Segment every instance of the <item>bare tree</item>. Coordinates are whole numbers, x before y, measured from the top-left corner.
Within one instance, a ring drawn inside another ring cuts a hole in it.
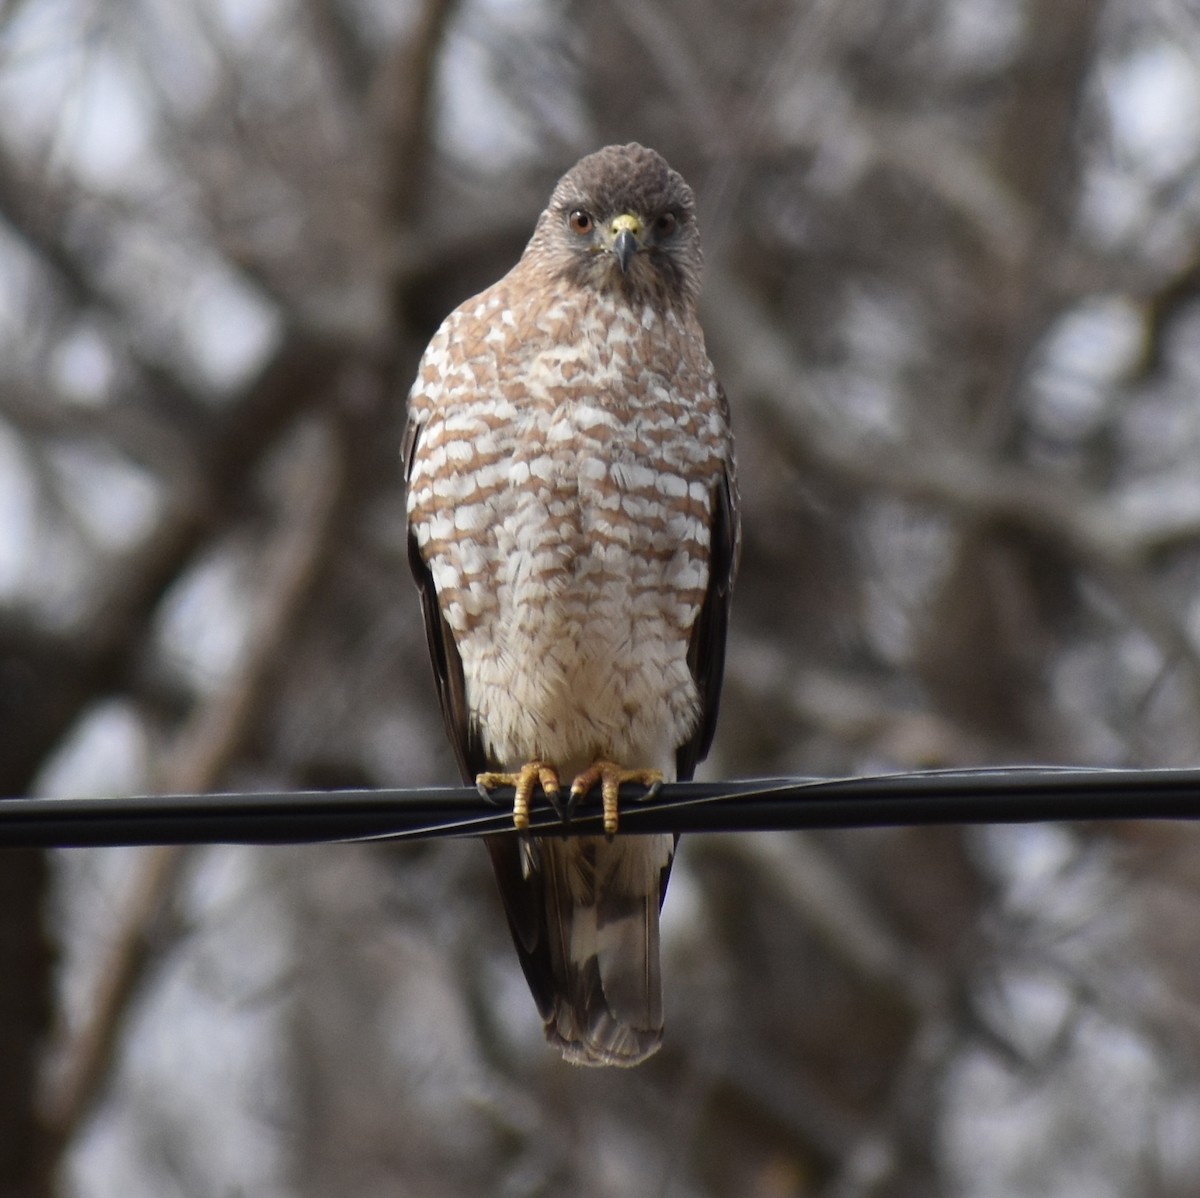
[[[746,535],[712,775],[836,773],[987,762],[1183,765],[1200,754],[1197,280],[1200,276],[1200,25],[1183,0],[986,4],[983,0],[497,3],[260,0],[253,4],[9,0],[0,22],[0,795],[451,782],[404,550],[399,435],[416,358],[445,313],[514,262],[555,178],[586,150],[633,138],[659,148],[696,187],[708,260],[703,321],[736,416]],[[668,1044],[652,1063],[619,1077],[567,1070],[543,1045],[480,851],[468,844],[263,850],[5,852],[0,875],[0,1194],[579,1195],[1180,1195],[1195,1191],[1200,979],[1194,967],[1197,847],[1190,828],[1037,828],[694,838],[683,846],[664,917]]]

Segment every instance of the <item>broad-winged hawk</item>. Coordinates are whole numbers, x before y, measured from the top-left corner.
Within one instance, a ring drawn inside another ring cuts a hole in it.
[[[702,274],[693,191],[657,152],[634,144],[607,147],[584,158],[559,181],[521,259],[504,278],[451,313],[426,349],[410,396],[406,446],[410,559],[419,587],[444,720],[464,778],[490,788],[506,781],[517,786],[514,821],[526,827],[529,799],[538,787],[559,807],[559,779],[573,778],[573,796],[601,784],[607,831],[616,833],[620,782],[689,779],[712,741],[723,670],[727,614],[740,534],[727,401],[710,364],[695,309]],[[658,916],[675,847],[671,835],[566,837],[491,836],[488,845],[519,957],[552,1041],[575,1063],[632,1065],[657,1050],[663,1033]]]

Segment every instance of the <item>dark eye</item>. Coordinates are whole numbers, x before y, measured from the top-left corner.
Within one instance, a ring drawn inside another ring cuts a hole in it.
[[[673,212],[665,212],[658,217],[653,225],[656,233],[661,236],[668,236],[675,232],[678,225],[678,218]]]
[[[586,211],[577,209],[571,212],[568,219],[569,228],[578,235],[585,235],[590,233],[595,225],[592,216]]]

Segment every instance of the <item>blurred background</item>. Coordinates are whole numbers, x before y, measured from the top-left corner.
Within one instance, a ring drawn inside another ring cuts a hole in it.
[[[1200,14],[1194,0],[747,0],[195,0],[0,0],[0,795],[454,783],[405,555],[399,439],[416,358],[445,313],[513,264],[555,179],[582,154],[617,139],[656,146],[696,187],[708,264],[702,322],[734,409],[746,524],[720,732],[704,776],[815,775],[1011,762],[1168,766],[1200,760]],[[634,1073],[571,1070],[544,1044],[480,846],[469,844],[7,852],[0,856],[0,1194],[4,1198],[636,1195],[759,1198],[1181,1196],[1200,1192],[1200,842],[1191,825],[865,831],[684,840],[664,914],[667,1045]]]

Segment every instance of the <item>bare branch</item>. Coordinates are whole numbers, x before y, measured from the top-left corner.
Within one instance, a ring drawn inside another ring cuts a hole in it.
[[[295,468],[281,528],[268,555],[249,656],[234,679],[195,713],[183,730],[160,782],[167,791],[213,789],[257,730],[271,688],[337,536],[346,473],[338,441],[326,425],[317,427],[302,461]],[[59,1084],[47,1099],[45,1119],[54,1154],[59,1156],[99,1100],[111,1071],[115,1049],[133,1003],[152,969],[175,939],[164,919],[187,859],[184,849],[164,846],[145,854],[117,935],[109,949],[89,1009],[89,1021],[64,1051],[65,1064]]]
[[[1200,650],[1143,572],[1149,556],[1160,549],[1171,529],[1146,530],[1133,527],[1113,500],[1055,483],[1019,465],[997,462],[948,443],[915,451],[905,446],[873,443],[835,426],[826,409],[812,402],[801,382],[808,373],[764,309],[731,277],[723,274],[714,288],[721,295],[721,320],[713,332],[739,346],[737,388],[768,433],[797,464],[816,468],[865,491],[893,494],[914,503],[928,504],[963,522],[1018,527],[1046,542],[1094,576],[1158,644],[1166,659],[1184,665],[1196,702],[1200,705]]]
[[[389,217],[396,227],[403,229],[413,218],[423,195],[431,151],[431,127],[437,68],[447,33],[458,6],[458,0],[425,0],[420,20],[411,38],[393,56],[383,69],[380,92],[376,99],[381,112],[381,139],[388,152]]]
[[[0,142],[0,218],[74,305],[99,316],[116,336],[126,358],[146,393],[146,402],[153,405],[165,420],[169,418],[184,424],[203,418],[207,410],[204,400],[176,372],[140,351],[127,337],[129,319],[121,304],[97,282],[98,259],[107,252],[107,245],[93,246],[88,252],[73,244],[68,232],[69,219],[76,214],[82,195],[66,184],[53,185],[24,166]],[[106,242],[111,233],[93,221],[89,222],[89,234]]]
[[[724,856],[743,860],[750,875],[771,886],[790,906],[798,919],[818,936],[835,958],[874,988],[886,993],[911,1013],[925,1013],[942,1002],[942,985],[896,937],[814,841],[805,837],[749,834],[721,840],[719,846],[694,843],[691,852],[721,852]]]

